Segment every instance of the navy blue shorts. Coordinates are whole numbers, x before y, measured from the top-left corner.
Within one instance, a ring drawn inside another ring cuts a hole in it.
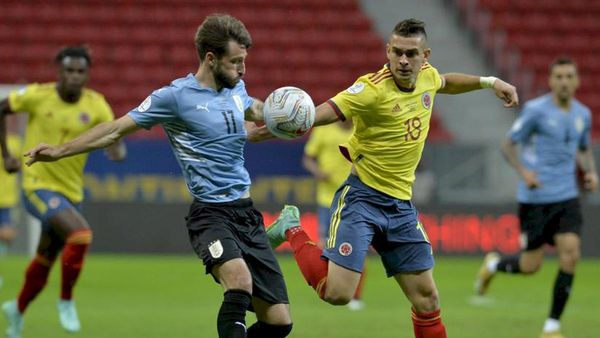
[[[357,272],[362,272],[366,255],[371,244],[380,255],[388,277],[401,273],[427,270],[433,268],[434,264],[432,249],[424,229],[418,219],[418,214],[412,202],[396,199],[367,186],[356,175],[351,175],[335,194],[331,209],[331,220],[329,236],[323,256],[341,266]]]
[[[8,225],[12,225],[11,208],[0,208],[0,227]]]
[[[25,193],[23,200],[25,209],[32,215],[41,221],[43,227],[47,224],[48,220],[62,210],[73,208],[80,212],[81,212],[81,203],[74,203],[61,194],[60,193],[48,190],[36,190],[32,192]]]
[[[318,232],[320,240],[327,240],[329,232],[331,215],[331,211],[330,207],[327,207],[319,205],[317,209],[318,221]]]

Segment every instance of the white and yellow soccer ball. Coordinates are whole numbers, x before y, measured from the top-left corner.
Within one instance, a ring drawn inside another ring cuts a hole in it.
[[[277,89],[270,94],[266,100],[263,108],[265,125],[271,133],[280,138],[287,139],[291,139],[300,137],[308,132],[314,123],[315,115],[315,107],[310,95],[301,89],[290,86],[285,86]]]

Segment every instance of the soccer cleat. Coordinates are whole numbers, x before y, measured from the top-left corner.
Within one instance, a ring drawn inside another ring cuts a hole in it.
[[[567,338],[561,334],[560,331],[553,331],[551,332],[543,332],[540,337],[541,338]]]
[[[20,338],[23,327],[23,315],[19,311],[16,299],[11,301],[7,301],[2,304],[2,310],[7,321],[8,325],[6,332],[6,338]]]
[[[68,332],[72,333],[80,331],[81,327],[74,301],[72,300],[64,300],[60,299],[57,305],[61,326]]]
[[[495,273],[490,270],[488,266],[490,262],[494,260],[499,261],[500,257],[499,253],[491,252],[486,255],[482,264],[479,270],[475,283],[475,290],[478,295],[483,295],[486,293],[490,283]]]
[[[352,299],[347,305],[348,308],[352,311],[358,311],[363,310],[365,306],[364,302],[358,299]]]
[[[280,246],[284,242],[286,241],[286,236],[285,234],[287,230],[293,227],[300,226],[299,217],[299,211],[297,207],[292,205],[285,205],[279,216],[270,227],[267,228],[266,231],[271,247],[274,249]]]

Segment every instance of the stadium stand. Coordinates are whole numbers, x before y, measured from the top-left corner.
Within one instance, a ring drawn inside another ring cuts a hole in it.
[[[595,116],[593,135],[595,139],[600,139],[600,98],[597,94],[600,88],[596,80],[600,75],[600,61],[596,55],[600,50],[600,42],[596,37],[600,31],[600,2],[585,0],[531,0],[527,1],[511,0],[455,0],[470,27],[476,31],[481,45],[487,49],[496,67],[502,71],[512,81],[518,84],[525,100],[548,90],[547,85],[548,65],[558,56],[567,56],[574,59],[578,64],[581,77],[581,85],[577,97],[584,103],[590,107]]]
[[[4,66],[0,76],[0,83],[18,83],[50,81],[56,77],[50,62],[53,55],[62,45],[86,43],[90,48],[95,63],[89,86],[105,94],[117,115],[122,115],[140,102],[154,89],[166,84],[174,78],[196,70],[197,61],[192,42],[195,31],[202,18],[211,12],[228,12],[244,21],[253,36],[254,46],[247,61],[248,72],[245,78],[250,94],[263,99],[276,87],[293,84],[308,91],[317,104],[348,86],[361,74],[377,70],[383,63],[383,41],[372,28],[370,20],[362,11],[357,1],[349,0],[205,0],[200,2],[191,0],[173,0],[167,5],[157,0],[140,1],[100,0],[79,1],[67,0],[48,2],[41,0],[3,2],[0,18],[0,63]],[[434,116],[430,139],[447,139],[451,136]],[[151,137],[163,137],[159,129],[145,135]]]

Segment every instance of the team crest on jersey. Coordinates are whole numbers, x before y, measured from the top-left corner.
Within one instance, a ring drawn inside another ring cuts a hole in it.
[[[137,110],[140,112],[144,112],[148,110],[150,108],[151,104],[151,96],[149,96],[138,106]]]
[[[60,200],[58,197],[52,197],[48,202],[48,204],[51,209],[55,209],[59,207],[61,201]]]
[[[339,253],[343,256],[348,256],[351,254],[352,254],[353,249],[351,244],[347,242],[343,242],[339,247]]]
[[[81,112],[79,116],[79,120],[84,124],[88,124],[90,121],[90,117],[89,113],[85,112]]]
[[[575,121],[575,127],[578,133],[582,133],[584,128],[584,122],[582,117],[577,117]]]
[[[364,87],[365,87],[364,83],[360,82],[353,85],[347,89],[347,92],[351,94],[357,94],[363,91]]]
[[[219,239],[210,243],[208,248],[210,253],[213,258],[217,258],[221,257],[224,251],[223,247]]]
[[[236,106],[240,112],[244,112],[244,109],[242,100],[240,96],[238,95],[233,95],[232,97]]]
[[[422,104],[425,109],[429,110],[431,107],[431,97],[429,93],[430,92],[425,92],[422,96]]]

